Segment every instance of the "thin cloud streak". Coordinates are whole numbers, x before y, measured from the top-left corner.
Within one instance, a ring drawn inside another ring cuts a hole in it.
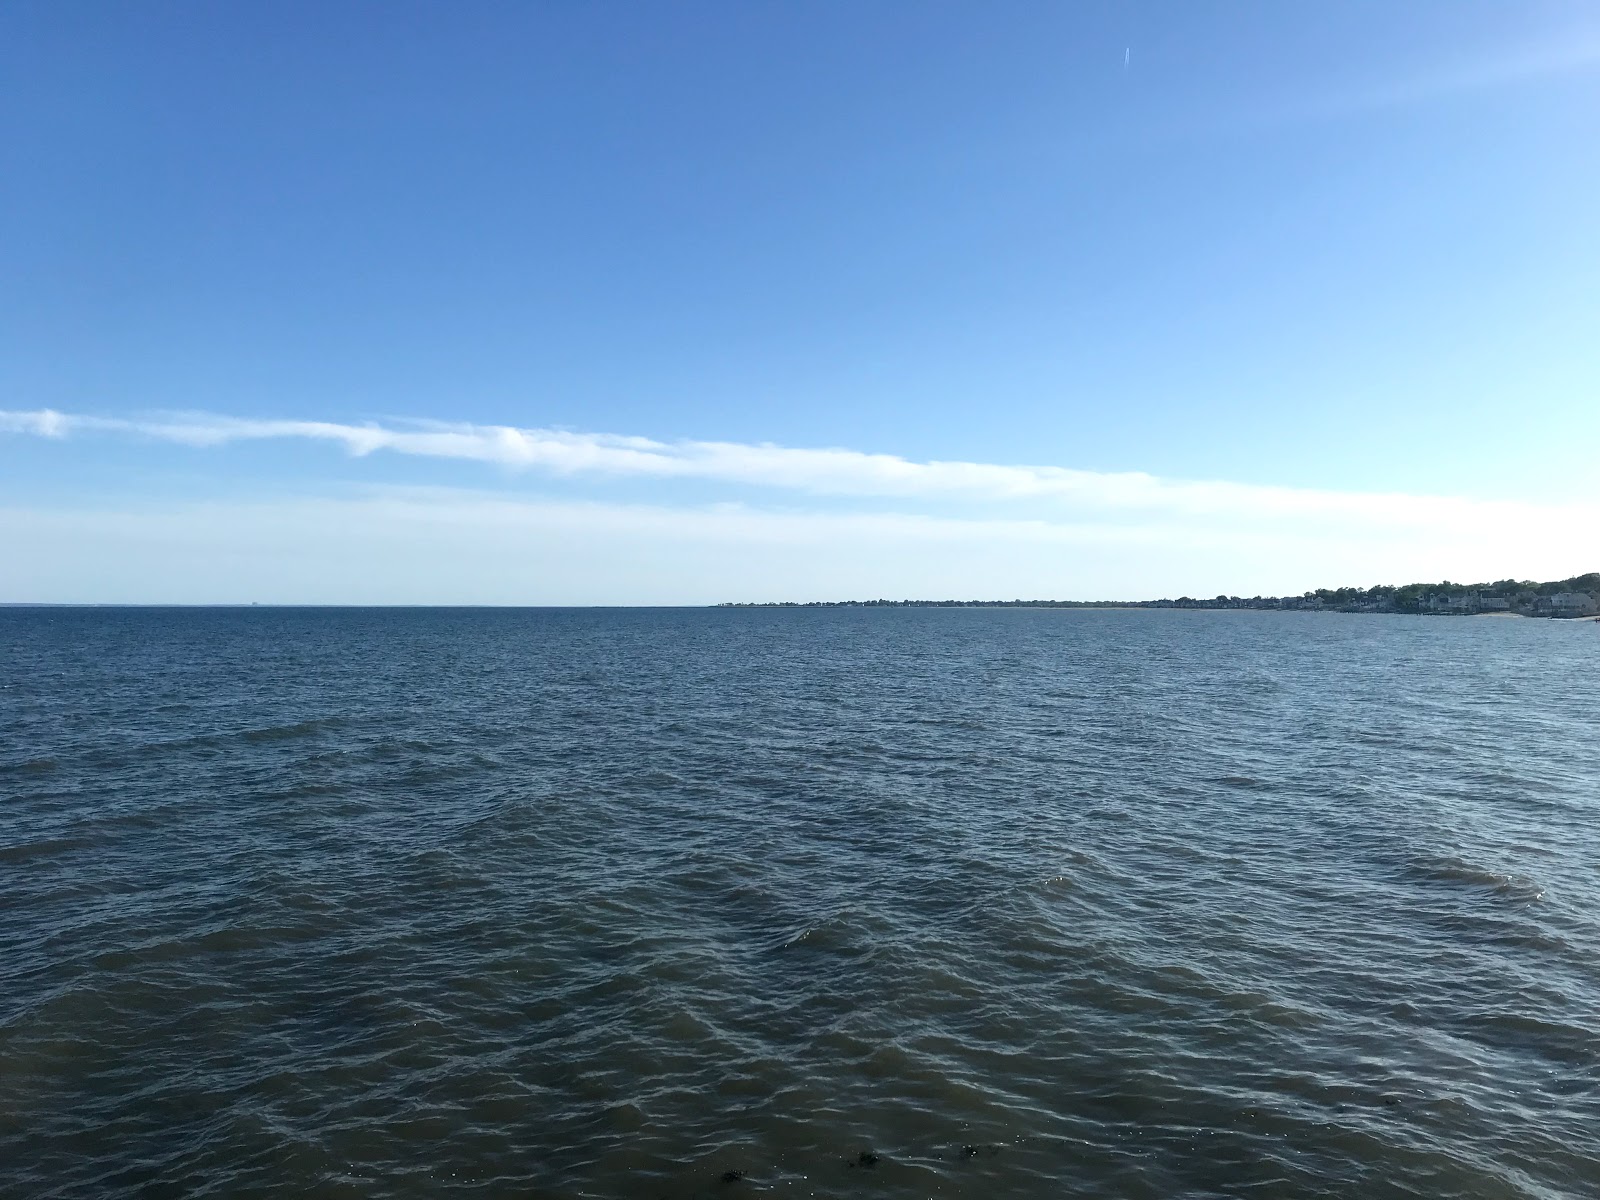
[[[1330,103],[1330,111],[1377,110],[1445,97],[1591,71],[1600,66],[1600,34],[1589,30],[1568,33],[1560,39],[1521,47],[1493,58],[1463,61],[1439,67],[1406,80],[1377,86]]]
[[[820,495],[934,501],[1041,502],[1089,513],[1229,518],[1246,522],[1329,522],[1387,528],[1507,531],[1534,523],[1579,531],[1600,522],[1600,509],[1592,505],[1550,505],[1388,493],[1343,492],[1238,483],[1169,480],[1142,473],[1105,473],[1058,467],[951,461],[916,462],[898,456],[836,448],[816,449],[711,441],[664,442],[641,437],[544,429],[417,421],[403,426],[278,419],[244,419],[208,414],[176,414],[137,420],[68,414],[48,410],[0,411],[0,431],[60,439],[81,433],[122,435],[198,447],[268,439],[333,443],[357,458],[380,453],[471,461],[571,478],[693,480]]]
[[[1254,105],[1249,112],[1237,112],[1223,126],[1240,132],[1278,131],[1305,125],[1366,117],[1490,93],[1569,80],[1600,72],[1600,31],[1585,27],[1483,56],[1435,62],[1385,79],[1349,80],[1346,85],[1318,96],[1282,95],[1274,102]],[[1183,126],[1191,136],[1215,130],[1213,126]]]

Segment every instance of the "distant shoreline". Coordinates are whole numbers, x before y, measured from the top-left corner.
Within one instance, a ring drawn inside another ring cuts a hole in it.
[[[1449,616],[1524,620],[1537,619],[1600,621],[1600,616],[1585,614],[1536,614],[1506,611],[1459,613],[1405,611],[1392,609],[1375,612],[1349,608],[1279,608],[1189,605],[1185,606],[1132,603],[1026,603],[985,602],[955,603],[910,601],[881,604],[870,602],[768,602],[722,603],[711,606],[716,609],[796,610],[906,608],[953,611],[989,611],[1012,610],[1050,611],[1088,611],[1281,612],[1345,615]]]
[[[1391,586],[1324,588],[1294,596],[1218,596],[1208,599],[1185,597],[1139,601],[993,600],[885,600],[726,602],[715,607],[734,608],[932,608],[1149,609],[1295,611],[1467,616],[1490,615],[1572,619],[1590,618],[1600,614],[1600,571],[1558,580],[1540,582],[1505,579],[1493,583],[1459,584],[1448,581]]]

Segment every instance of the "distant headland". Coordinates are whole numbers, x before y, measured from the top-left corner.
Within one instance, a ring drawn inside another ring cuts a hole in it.
[[[1506,579],[1491,583],[1460,584],[1448,581],[1391,586],[1324,588],[1294,596],[1230,596],[1124,601],[1011,600],[964,601],[960,600],[853,600],[837,601],[724,603],[716,607],[809,608],[878,607],[1245,609],[1448,615],[1504,614],[1556,618],[1594,617],[1600,610],[1600,571],[1559,580],[1540,582]]]

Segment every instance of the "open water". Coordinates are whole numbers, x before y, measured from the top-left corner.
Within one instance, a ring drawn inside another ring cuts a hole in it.
[[[1600,630],[1594,623],[1303,614],[1040,610],[128,610],[0,609],[0,1193],[8,1197],[1119,1197],[1594,1198],[1600,1188]]]

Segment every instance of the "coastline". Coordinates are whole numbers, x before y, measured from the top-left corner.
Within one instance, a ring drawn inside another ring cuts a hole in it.
[[[724,602],[713,607],[804,608],[905,608],[1184,609],[1209,610],[1306,611],[1453,616],[1520,616],[1553,619],[1582,619],[1600,616],[1600,572],[1591,572],[1557,580],[1541,581],[1504,579],[1491,583],[1461,584],[1448,581],[1360,587],[1321,588],[1295,595],[1245,597],[1223,593],[1209,598],[1184,597],[1143,600],[974,600],[888,599],[817,601]]]

